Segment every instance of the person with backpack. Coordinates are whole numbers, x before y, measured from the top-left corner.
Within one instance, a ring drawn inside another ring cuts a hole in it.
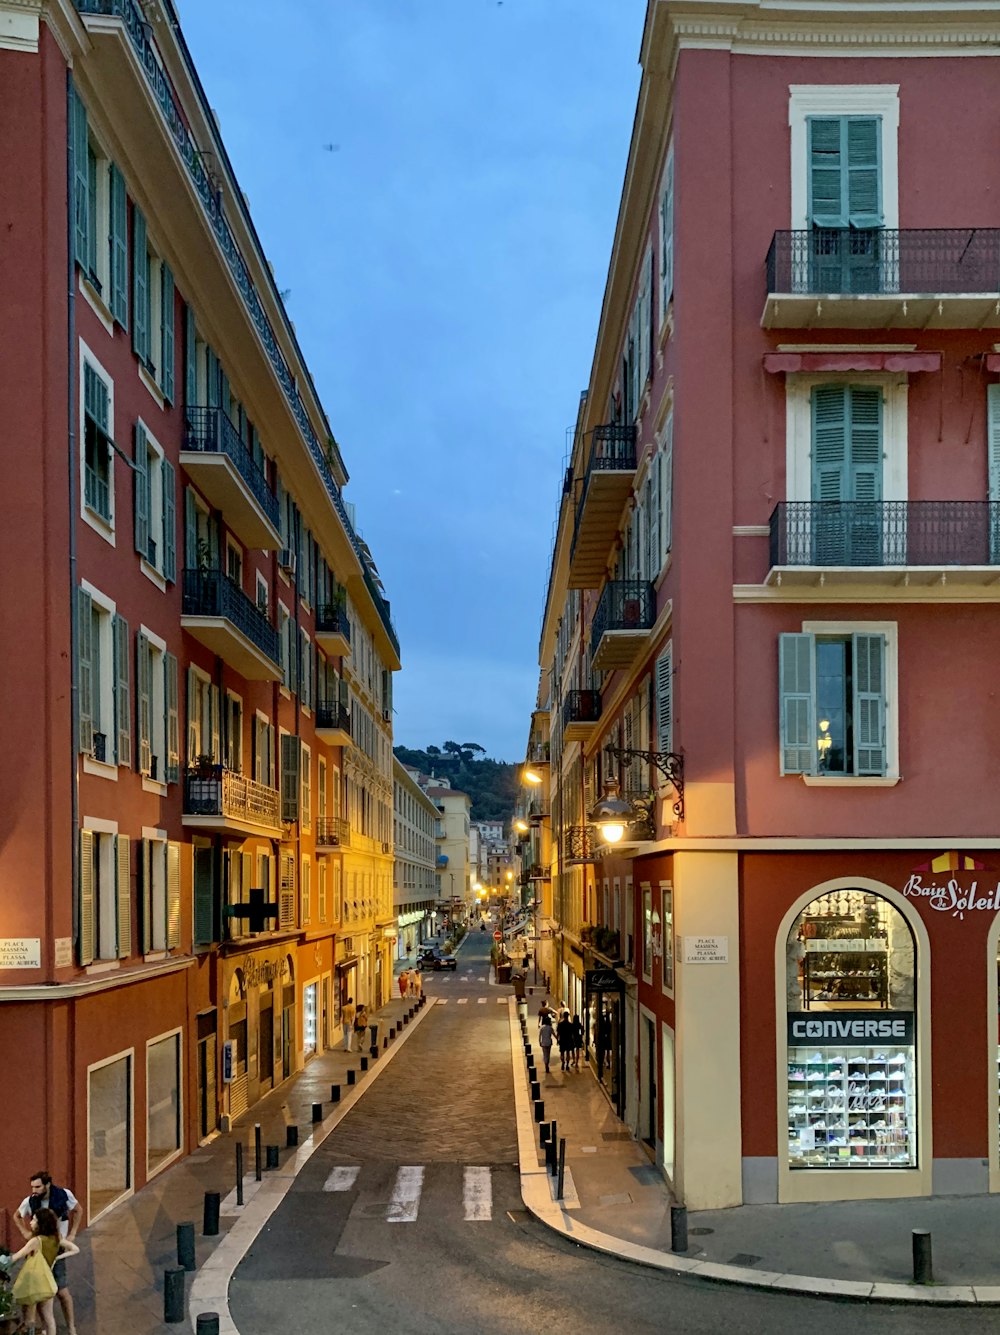
[[[366,1006],[362,1004],[358,1006],[356,1016],[354,1023],[354,1030],[357,1035],[358,1047],[359,1052],[364,1051],[364,1044],[368,1021]]]
[[[554,1031],[550,1014],[546,1013],[541,1019],[539,1031],[539,1042],[542,1052],[545,1073],[549,1073],[550,1065],[551,1051],[554,1039]]]
[[[47,1171],[41,1170],[32,1174],[29,1181],[30,1193],[21,1203],[14,1215],[14,1223],[25,1240],[30,1241],[35,1236],[31,1227],[32,1220],[42,1208],[51,1210],[59,1222],[59,1235],[73,1243],[83,1217],[82,1208],[70,1189],[53,1184],[51,1176]],[[57,1294],[69,1334],[76,1335],[73,1302],[66,1283],[65,1260],[58,1257],[52,1268],[57,1287]]]

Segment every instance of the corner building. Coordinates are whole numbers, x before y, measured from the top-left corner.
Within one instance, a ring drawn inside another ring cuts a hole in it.
[[[347,993],[378,1006],[391,981],[392,895],[391,685],[400,654],[383,589],[342,494],[349,477],[287,317],[169,0],[140,7],[131,0],[0,3],[0,122],[21,127],[5,150],[10,193],[4,260],[3,380],[6,519],[0,530],[2,595],[16,629],[0,657],[8,758],[0,783],[6,830],[0,845],[0,1027],[7,1052],[29,1053],[42,1100],[10,1101],[5,1134],[18,1151],[0,1164],[2,1199],[23,1195],[25,1165],[44,1164],[76,1190],[90,1222],[242,1113],[332,1040]]]
[[[553,835],[554,987],[587,1012],[591,1055],[613,1100],[689,1207],[998,1191],[998,994],[1000,849],[995,803],[999,725],[991,666],[1000,651],[996,606],[1000,557],[1000,169],[985,132],[1000,112],[996,4],[925,12],[897,4],[781,6],[650,1],[641,43],[642,82],[594,358],[561,502],[539,657],[551,740],[550,801]],[[624,842],[603,855],[587,818],[609,777],[618,781],[634,815]]]

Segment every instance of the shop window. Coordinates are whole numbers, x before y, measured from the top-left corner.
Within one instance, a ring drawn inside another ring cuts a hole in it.
[[[662,910],[662,980],[664,991],[673,992],[674,982],[673,904],[673,895],[672,884],[668,882],[661,882]]]
[[[651,887],[643,884],[642,889],[643,919],[643,946],[642,969],[645,981],[651,981],[653,970],[653,924]]]
[[[181,1034],[177,1032],[147,1044],[147,1175],[151,1175],[181,1150]]]
[[[841,889],[822,894],[807,905],[792,925],[786,944],[786,989],[788,1036],[788,1155],[791,1168],[908,1168],[917,1165],[917,1134],[915,1020],[915,949],[912,933],[902,914],[883,897],[858,889]]]
[[[90,1069],[88,1073],[89,1154],[88,1173],[89,1192],[88,1215],[90,1222],[131,1191],[133,1183],[132,1162],[132,1054],[127,1052]]]

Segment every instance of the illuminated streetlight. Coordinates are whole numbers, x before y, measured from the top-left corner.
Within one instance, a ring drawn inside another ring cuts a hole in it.
[[[526,767],[522,773],[522,781],[531,785],[541,785],[543,781],[542,776],[536,771]]]
[[[609,779],[605,784],[605,791],[603,796],[590,813],[589,819],[597,828],[599,836],[608,844],[615,844],[621,841],[632,818],[633,810],[631,805],[620,798],[618,782]]]

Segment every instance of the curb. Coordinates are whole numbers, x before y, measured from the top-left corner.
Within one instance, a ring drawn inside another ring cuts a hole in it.
[[[541,1223],[576,1244],[641,1265],[715,1283],[840,1301],[904,1304],[915,1306],[1000,1307],[1000,1286],[966,1285],[936,1285],[925,1287],[892,1282],[840,1280],[787,1273],[765,1271],[672,1255],[601,1231],[574,1220],[567,1210],[552,1199],[552,1190],[545,1165],[539,1166],[524,1063],[518,1060],[521,1045],[515,998],[510,998],[509,1017],[522,1202],[531,1214]]]

